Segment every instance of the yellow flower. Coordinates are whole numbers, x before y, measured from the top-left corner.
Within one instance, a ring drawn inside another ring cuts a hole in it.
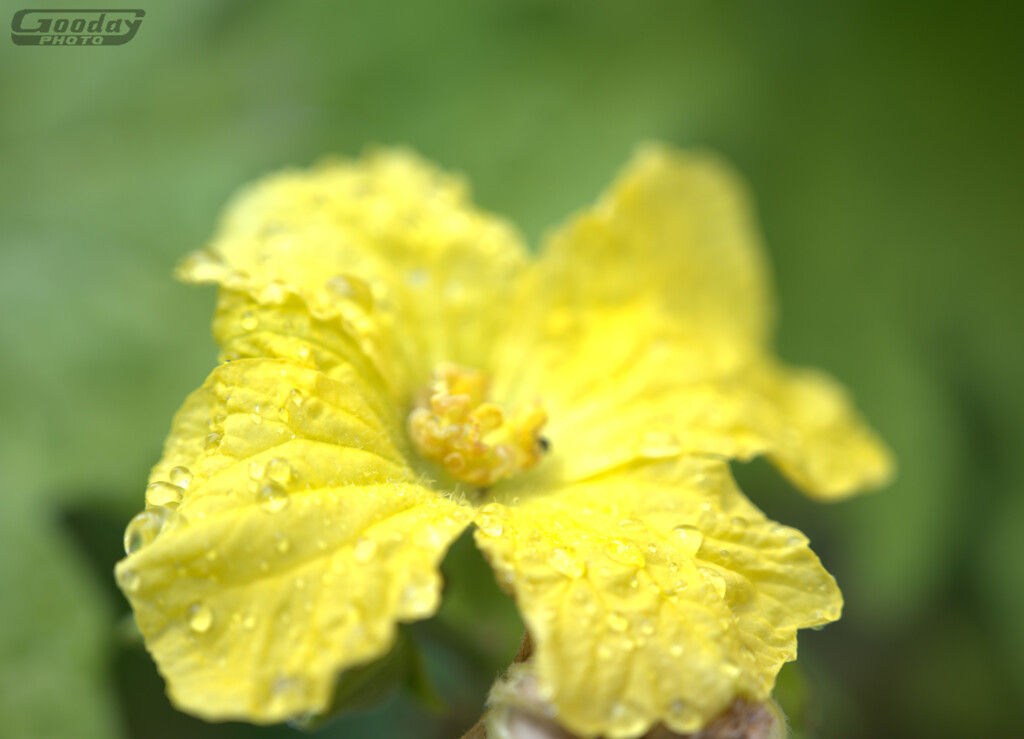
[[[840,614],[841,594],[799,532],[770,521],[737,490],[727,460],[767,455],[794,483],[813,496],[833,500],[885,481],[891,466],[886,450],[856,417],[839,385],[820,373],[785,367],[770,356],[771,304],[766,269],[740,184],[716,159],[653,146],[643,149],[597,206],[557,231],[534,261],[507,224],[472,207],[462,182],[399,150],[274,176],[252,186],[232,205],[213,244],[181,266],[184,280],[220,285],[214,329],[224,361],[180,409],[146,494],[146,509],[129,524],[117,578],[177,706],[206,718],[275,722],[326,709],[338,672],[383,656],[396,638],[396,624],[430,617],[442,596],[438,566],[448,547],[467,526],[517,605],[536,646],[530,668],[562,724],[581,736],[633,737],[659,721],[679,733],[697,730],[739,698],[766,698],[781,664],[796,657],[796,629],[833,622]]]

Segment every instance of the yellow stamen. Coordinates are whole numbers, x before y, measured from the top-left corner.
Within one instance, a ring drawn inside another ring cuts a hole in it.
[[[424,457],[441,464],[456,479],[482,487],[486,487],[535,466],[546,451],[547,445],[540,432],[548,418],[539,404],[518,409],[508,417],[498,405],[487,401],[488,378],[481,371],[444,362],[435,369],[427,398],[411,412],[408,423],[411,437],[418,450]]]

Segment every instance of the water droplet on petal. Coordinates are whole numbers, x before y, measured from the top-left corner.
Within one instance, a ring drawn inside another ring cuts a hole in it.
[[[152,506],[170,508],[176,507],[181,501],[184,491],[181,487],[165,481],[158,481],[149,485],[146,492],[146,504]]]
[[[138,573],[130,569],[123,569],[118,572],[118,582],[123,591],[127,593],[136,593],[141,585],[141,578]]]
[[[262,422],[262,416],[256,412],[250,414],[250,418],[253,424],[260,425]]]
[[[156,509],[143,511],[132,518],[125,530],[123,543],[126,554],[131,554],[152,542],[160,531],[166,518],[166,509],[160,508]]]
[[[171,483],[183,489],[187,489],[192,481],[193,476],[190,470],[184,466],[177,466],[170,469],[169,478]]]
[[[268,282],[263,289],[260,297],[262,298],[261,302],[277,304],[279,305],[285,301],[287,286],[281,280],[275,279]]]
[[[292,479],[293,473],[293,469],[285,459],[276,457],[269,460],[266,465],[265,472],[266,476],[272,480],[283,485],[288,483]]]
[[[182,266],[182,272],[186,273],[191,280],[203,283],[214,282],[222,276],[224,271],[224,266],[220,258],[207,252],[193,252],[187,257]]]
[[[287,492],[282,485],[274,481],[268,481],[258,487],[257,494],[257,499],[261,508],[267,512],[274,513],[281,511],[288,505],[289,500]]]
[[[550,551],[546,559],[547,563],[553,568],[564,575],[571,578],[578,578],[584,575],[586,571],[586,566],[583,560],[572,548],[566,547],[556,547]]]
[[[349,300],[360,306],[365,311],[372,310],[373,300],[372,293],[368,284],[359,278],[339,274],[328,279],[325,284],[325,289],[328,295],[335,299]]]
[[[376,553],[378,546],[376,540],[362,535],[357,541],[353,549],[353,557],[356,562],[363,564],[367,563],[372,560]]]
[[[678,438],[673,433],[662,431],[648,431],[643,435],[639,447],[639,451],[642,456],[652,459],[674,457],[682,451],[682,447]]]
[[[423,618],[430,615],[436,610],[439,599],[438,585],[428,576],[420,574],[413,576],[409,583],[404,586],[400,596],[399,611],[402,617],[409,618]]]
[[[682,550],[686,554],[690,556],[695,555],[703,542],[703,533],[697,528],[691,525],[684,524],[674,527],[672,530],[674,541]]]
[[[611,558],[622,564],[640,567],[644,566],[645,562],[644,556],[637,545],[627,540],[619,539],[615,539],[608,545],[608,553]]]
[[[723,576],[717,570],[707,567],[700,567],[699,571],[702,578],[707,584],[711,586],[720,597],[725,597],[727,590],[727,584]]]
[[[615,700],[610,707],[610,717],[615,726],[615,734],[623,736],[636,736],[641,732],[647,721],[644,711],[629,703]]]
[[[277,715],[295,714],[300,704],[304,703],[307,692],[306,683],[302,678],[282,675],[275,679],[271,685],[266,705],[266,710]]]
[[[677,698],[672,701],[671,702],[668,708],[669,716],[674,719],[681,720],[688,717],[688,705],[681,699]]]
[[[296,388],[291,388],[289,392],[289,401],[293,404],[297,406],[301,405],[304,399],[302,393]]]
[[[213,452],[219,447],[222,437],[220,433],[212,432],[205,437],[204,448],[207,452]]]
[[[607,618],[607,625],[613,630],[619,632],[625,632],[629,627],[630,623],[628,619],[621,614],[612,611]]]
[[[494,504],[488,504],[482,508],[476,522],[479,529],[486,535],[492,537],[498,537],[502,535],[504,529],[500,514],[500,508]]]
[[[188,623],[191,630],[197,633],[202,634],[209,631],[213,623],[213,613],[209,606],[198,602],[192,604],[188,610]]]
[[[241,314],[240,321],[241,327],[246,331],[252,331],[257,328],[259,322],[256,316],[250,311],[246,311]]]

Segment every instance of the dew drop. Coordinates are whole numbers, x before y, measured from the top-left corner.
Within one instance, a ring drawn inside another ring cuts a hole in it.
[[[504,532],[503,524],[499,512],[500,509],[494,504],[488,504],[482,508],[476,522],[480,530],[486,535],[492,537],[499,537]]]
[[[685,524],[674,527],[672,531],[675,543],[680,547],[684,553],[690,556],[695,555],[703,542],[703,533],[697,528],[691,525]]]
[[[257,328],[259,322],[255,315],[250,311],[246,311],[241,314],[240,321],[241,327],[246,331],[252,331]]]
[[[188,610],[188,622],[190,629],[196,633],[202,634],[209,631],[213,623],[213,613],[209,606],[196,602],[191,605]]]
[[[403,588],[400,598],[399,609],[402,616],[409,618],[424,618],[435,611],[438,603],[439,595],[436,585],[429,577],[421,576],[416,576]]]
[[[293,474],[293,470],[287,461],[276,456],[268,461],[265,468],[265,475],[273,481],[284,485],[291,481]]]
[[[700,567],[699,571],[702,578],[707,584],[711,586],[720,597],[725,597],[727,590],[727,584],[723,576],[714,569],[706,567]]]
[[[553,568],[565,576],[576,579],[584,575],[586,570],[586,566],[582,558],[573,550],[567,547],[556,547],[549,552],[546,559],[547,563]]]
[[[618,521],[618,528],[628,531],[638,531],[644,528],[641,522],[632,518],[626,518]]]
[[[444,537],[442,531],[438,528],[430,524],[419,529],[416,534],[415,538],[418,545],[426,549],[432,550],[441,548],[444,544]]]
[[[207,452],[213,452],[219,447],[222,437],[220,433],[212,432],[205,437],[204,448]]]
[[[169,475],[170,482],[184,490],[188,488],[193,478],[191,471],[186,466],[175,466],[170,470]]]
[[[118,582],[123,591],[127,593],[133,593],[137,592],[141,585],[141,578],[138,573],[130,569],[124,569],[119,571],[118,576]]]
[[[277,414],[279,419],[283,422],[287,422],[289,419],[289,412],[286,406],[282,406],[278,408]]]
[[[687,713],[687,704],[681,699],[677,698],[672,700],[668,708],[669,716],[675,719],[679,720],[685,717]]]
[[[172,508],[176,507],[181,501],[184,491],[181,487],[165,481],[158,481],[149,485],[146,492],[146,501],[147,505],[159,507]]]
[[[644,566],[645,562],[645,558],[639,548],[633,543],[627,540],[619,539],[615,539],[608,545],[608,553],[611,558],[622,564],[640,567]]]
[[[207,252],[194,252],[186,258],[182,268],[193,281],[206,283],[215,281],[223,275],[224,266],[220,259],[214,255]]]
[[[621,614],[612,611],[607,618],[607,625],[613,630],[619,632],[624,632],[628,629],[630,624],[628,619]]]
[[[296,406],[300,406],[303,402],[304,399],[302,393],[296,388],[291,388],[289,392],[289,401]]]
[[[636,736],[642,731],[647,719],[643,711],[630,703],[615,701],[610,705],[610,717],[616,728],[616,735],[629,736]]]
[[[673,457],[679,454],[682,448],[678,438],[670,432],[658,431],[648,431],[643,436],[640,442],[639,451],[642,456],[652,459]]]
[[[268,698],[265,705],[265,710],[276,715],[294,714],[297,705],[304,703],[307,693],[306,684],[302,678],[282,675],[274,680],[270,687]]]
[[[349,300],[360,306],[363,310],[368,311],[372,309],[373,301],[372,293],[368,284],[363,280],[353,277],[339,274],[328,279],[325,283],[325,289],[329,296],[335,299]]]
[[[152,542],[160,531],[166,518],[166,509],[158,509],[142,511],[131,519],[125,530],[123,543],[126,554],[132,554]]]
[[[362,535],[357,541],[353,549],[353,557],[355,561],[361,564],[365,564],[372,560],[376,554],[378,546],[376,540]]]
[[[285,298],[286,286],[281,280],[274,279],[268,282],[262,292],[262,302],[277,304],[283,303]]]
[[[250,418],[253,424],[260,425],[262,422],[262,416],[256,412],[250,414]]]
[[[260,507],[265,511],[272,513],[276,513],[282,510],[287,506],[289,501],[287,492],[282,485],[274,481],[270,481],[260,485],[257,491],[257,497]]]
[[[265,464],[260,461],[252,461],[249,465],[248,471],[249,473],[249,477],[253,480],[262,480],[265,474]]]

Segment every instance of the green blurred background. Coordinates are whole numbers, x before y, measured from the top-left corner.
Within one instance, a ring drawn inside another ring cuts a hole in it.
[[[784,670],[780,691],[803,736],[829,738],[1020,736],[1024,672],[1024,508],[1022,467],[1024,270],[1021,19],[1006,12],[1011,3],[775,2],[370,2],[188,2],[138,3],[148,12],[137,37],[125,47],[67,49],[0,46],[0,735],[20,738],[295,737],[288,727],[206,726],[171,710],[150,662],[125,626],[126,606],[111,582],[123,525],[141,504],[144,481],[177,406],[214,365],[209,326],[214,291],[182,287],[169,277],[176,260],[209,237],[224,201],[242,183],[281,166],[308,164],[329,153],[356,154],[369,143],[405,143],[471,179],[479,203],[518,222],[531,242],[599,193],[638,142],[651,138],[720,150],[750,179],[777,277],[781,317],[778,350],[787,361],[824,367],[844,381],[900,458],[899,480],[884,493],[829,507],[805,502],[762,463],[736,469],[748,494],[772,516],[805,529],[848,597],[842,622],[802,636],[799,670]],[[517,623],[505,602],[474,616],[469,592],[490,582],[484,566],[461,547],[453,562],[446,619],[418,630],[428,669],[452,716],[430,716],[404,697],[330,726],[322,736],[455,736],[473,721],[495,670],[515,649]],[[475,657],[451,637],[458,628],[483,647]],[[6,2],[4,20],[23,5]]]

